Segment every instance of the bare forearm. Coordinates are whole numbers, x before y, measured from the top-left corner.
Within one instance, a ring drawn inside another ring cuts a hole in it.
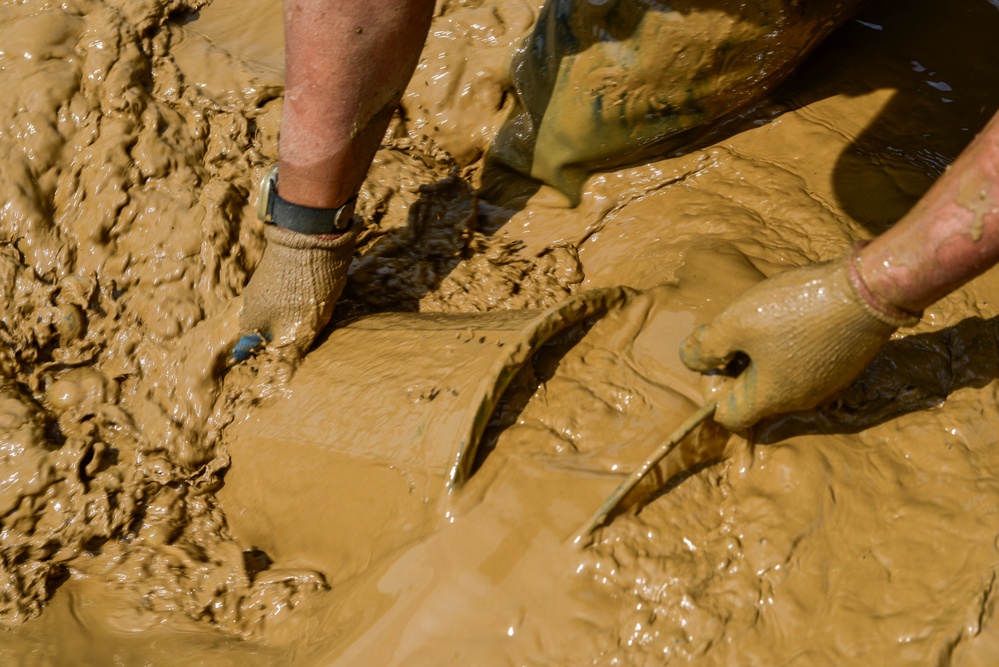
[[[280,167],[279,195],[286,200],[303,205],[322,208],[339,207],[356,192],[367,171],[402,94],[413,73],[428,30],[434,6],[433,0],[285,0],[286,64],[286,90],[279,149]]]
[[[901,221],[860,251],[860,275],[872,293],[894,306],[916,313],[999,262],[999,113],[969,146]]]

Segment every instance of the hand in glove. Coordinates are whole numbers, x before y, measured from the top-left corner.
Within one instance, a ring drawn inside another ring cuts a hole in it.
[[[860,278],[855,252],[837,261],[790,270],[773,277],[748,290],[711,323],[699,328],[681,344],[681,361],[694,371],[705,372],[722,369],[740,351],[749,357],[749,365],[718,398],[715,420],[730,430],[741,430],[772,414],[810,409],[846,386],[860,374],[898,327],[916,324],[920,316],[897,309],[873,296]]]
[[[239,318],[241,335],[230,356],[236,361],[241,361],[266,340],[280,347],[291,347],[299,356],[307,351],[315,337],[328,324],[335,304],[343,289],[356,238],[356,231],[352,230],[336,235],[301,234],[269,223],[265,228],[267,243],[262,259],[243,293],[244,304]]]

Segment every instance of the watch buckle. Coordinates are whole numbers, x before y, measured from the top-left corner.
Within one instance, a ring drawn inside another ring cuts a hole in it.
[[[275,164],[268,169],[261,180],[259,190],[257,206],[257,215],[260,220],[266,223],[272,222],[272,198],[274,194],[277,182],[278,166]]]

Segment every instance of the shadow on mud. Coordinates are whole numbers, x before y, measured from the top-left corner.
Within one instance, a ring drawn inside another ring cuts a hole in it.
[[[945,3],[938,0],[914,0],[910,2],[874,0],[859,17],[834,32],[775,97],[773,101],[794,110],[836,95],[860,97],[882,90],[893,90],[891,100],[837,160],[833,176],[835,194],[841,206],[873,236],[881,234],[909,211],[914,204],[999,108],[999,71],[991,64],[999,61],[999,41],[975,39],[975,35],[999,32],[999,12],[988,3]]]
[[[917,334],[890,341],[862,375],[828,405],[818,410],[792,414],[762,423],[756,430],[754,441],[763,444],[773,444],[799,435],[812,434],[853,434],[907,414],[941,406],[949,395],[963,388],[982,388],[999,377],[999,317],[986,320],[979,317],[969,317],[954,325],[934,332]]]

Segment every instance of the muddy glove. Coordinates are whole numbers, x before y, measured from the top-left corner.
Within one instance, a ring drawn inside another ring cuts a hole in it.
[[[827,263],[794,269],[774,276],[745,292],[710,324],[698,328],[682,344],[680,353],[683,363],[694,371],[707,372],[722,369],[740,352],[748,356],[749,364],[719,397],[715,420],[731,430],[741,430],[772,414],[810,409],[848,385],[866,367],[898,327],[917,324],[920,315],[905,312],[878,299],[866,288],[859,274],[855,248],[847,257]]]
[[[243,294],[243,305],[240,315],[241,336],[230,355],[234,361],[242,361],[267,340],[279,347],[289,347],[298,355],[304,354],[316,336],[330,320],[334,306],[343,289],[357,236],[356,227],[352,225],[353,201],[338,209],[314,209],[294,205],[280,199],[274,191],[276,171],[272,170],[263,182],[259,212],[267,224],[264,231],[267,244],[263,256]]]

